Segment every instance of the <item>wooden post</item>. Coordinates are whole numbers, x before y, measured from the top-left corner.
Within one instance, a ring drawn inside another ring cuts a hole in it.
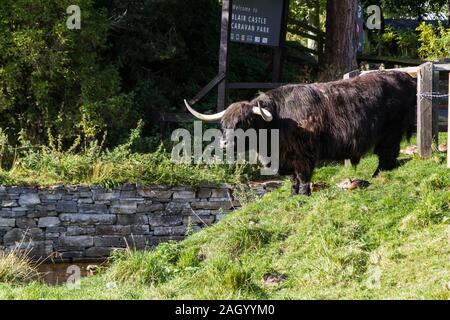
[[[418,85],[417,106],[417,141],[420,155],[423,159],[427,159],[431,158],[432,154],[433,128],[433,103],[431,98],[423,95],[430,95],[433,91],[433,83],[434,67],[433,63],[429,62],[422,65],[418,74],[417,81]]]
[[[449,74],[449,82],[448,91],[449,95],[448,100],[448,131],[447,148],[447,152],[448,168],[450,168],[450,147],[449,149],[450,143],[450,72]],[[449,7],[449,11],[450,13],[450,9]]]
[[[282,25],[280,34],[279,45],[278,47],[274,48],[273,57],[273,65],[272,78],[272,82],[277,83],[282,82],[283,70],[285,54],[285,47],[287,28],[287,23],[289,12],[289,8],[290,0],[283,0],[283,8]]]
[[[219,84],[218,89],[218,94],[217,111],[219,112],[223,111],[226,107],[228,103],[228,80],[227,78],[228,74],[229,54],[230,34],[231,26],[232,0],[223,0],[222,8],[221,29],[220,47],[219,58],[219,74],[225,74],[225,79]]]
[[[434,141],[436,147],[439,146],[439,108],[440,100],[437,98],[432,97],[432,127],[433,143]],[[434,66],[433,71],[432,90],[430,90],[434,93],[439,93],[440,81],[440,72]]]

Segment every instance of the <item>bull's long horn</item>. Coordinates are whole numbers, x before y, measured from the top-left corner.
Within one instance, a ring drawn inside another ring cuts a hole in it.
[[[258,107],[253,107],[253,113],[262,117],[266,122],[270,122],[273,120],[273,116],[272,115],[268,110],[261,108],[259,101],[258,103]]]
[[[211,115],[208,115],[202,114],[196,111],[191,107],[187,101],[188,100],[184,100],[186,107],[192,115],[201,120],[207,122],[213,122],[221,120],[225,113],[225,111],[223,111],[219,113]]]

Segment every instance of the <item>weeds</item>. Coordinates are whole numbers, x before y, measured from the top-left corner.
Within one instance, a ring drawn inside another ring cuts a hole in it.
[[[0,251],[0,283],[24,283],[29,282],[36,279],[38,275],[37,268],[33,262],[29,259],[27,250],[14,249],[14,250],[8,252],[4,251]]]

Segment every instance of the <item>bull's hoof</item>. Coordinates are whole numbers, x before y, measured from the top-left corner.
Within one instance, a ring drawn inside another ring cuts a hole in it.
[[[304,184],[299,186],[299,191],[298,195],[310,196],[311,195],[311,191],[310,184]]]

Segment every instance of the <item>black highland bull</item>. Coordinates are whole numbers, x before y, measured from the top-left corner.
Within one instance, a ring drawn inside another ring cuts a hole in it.
[[[381,71],[367,74],[353,79],[307,85],[287,85],[260,95],[252,101],[234,103],[225,111],[219,114],[208,116],[197,113],[187,104],[188,109],[201,120],[221,120],[222,129],[280,129],[280,165],[292,173],[293,194],[310,195],[310,181],[317,162],[350,159],[353,165],[357,165],[364,154],[373,149],[380,161],[374,176],[378,175],[380,171],[395,169],[398,165],[397,161],[401,141],[404,136],[410,137],[413,129],[416,106],[416,80],[406,73],[393,71]]]

